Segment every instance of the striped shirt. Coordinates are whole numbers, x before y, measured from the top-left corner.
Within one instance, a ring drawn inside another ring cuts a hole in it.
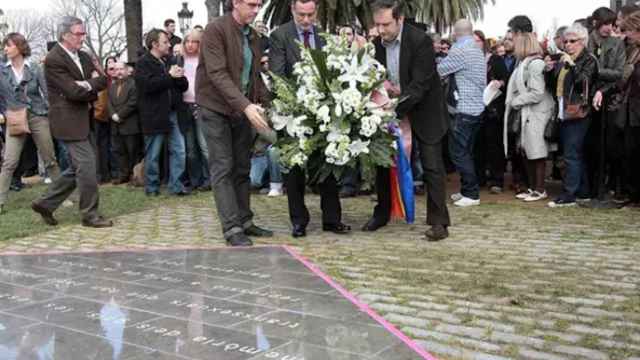
[[[437,67],[439,73],[441,77],[445,77],[449,75],[454,74],[457,86],[458,97],[457,108],[458,112],[474,116],[479,116],[484,110],[485,106],[483,102],[483,92],[486,86],[487,71],[487,67],[484,55],[482,51],[475,43],[473,36],[464,36],[459,38],[449,51],[449,55],[440,62]]]

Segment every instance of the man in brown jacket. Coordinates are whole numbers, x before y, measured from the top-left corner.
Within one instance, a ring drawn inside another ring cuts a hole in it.
[[[262,54],[259,35],[249,27],[262,7],[262,0],[232,0],[233,9],[231,13],[217,19],[206,27],[202,39],[200,57],[196,75],[196,102],[200,106],[204,133],[208,146],[211,183],[218,213],[227,243],[232,246],[250,246],[253,242],[246,236],[272,237],[272,232],[258,227],[252,223],[253,215],[250,208],[250,152],[253,140],[252,126],[259,131],[268,131],[269,127],[263,115],[264,109],[258,104],[264,104],[268,99],[268,93],[260,75],[260,61]]]
[[[97,93],[107,87],[107,80],[104,74],[94,66],[90,56],[80,50],[87,33],[82,20],[74,17],[64,16],[58,26],[58,42],[45,59],[45,75],[48,91],[50,127],[53,137],[64,142],[71,159],[71,166],[54,181],[43,196],[32,203],[32,209],[41,215],[44,221],[50,225],[58,225],[53,213],[78,186],[79,192],[79,206],[82,217],[82,225],[90,227],[110,227],[113,223],[98,214],[99,195],[96,174],[96,160],[94,150],[89,140],[91,103],[97,99]]]

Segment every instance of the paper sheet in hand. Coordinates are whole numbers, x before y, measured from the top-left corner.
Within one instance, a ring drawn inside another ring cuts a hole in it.
[[[485,89],[483,93],[483,101],[485,105],[486,106],[487,106],[494,100],[502,94],[501,89],[500,91],[499,87],[492,86],[492,84],[489,84]]]

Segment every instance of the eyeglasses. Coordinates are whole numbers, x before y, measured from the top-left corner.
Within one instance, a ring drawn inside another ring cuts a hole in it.
[[[579,39],[565,39],[564,42],[564,44],[573,44],[581,40]]]
[[[88,34],[85,32],[70,32],[70,34],[78,37],[86,36]]]

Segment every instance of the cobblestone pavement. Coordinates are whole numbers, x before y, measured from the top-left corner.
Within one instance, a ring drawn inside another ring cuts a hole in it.
[[[393,224],[373,234],[354,231],[350,236],[339,236],[320,232],[318,197],[309,195],[308,202],[313,218],[308,237],[301,241],[290,238],[285,198],[270,198],[255,196],[253,200],[257,223],[276,230],[277,236],[264,243],[292,245],[404,332],[441,359],[538,359],[542,360],[571,359],[640,359],[640,211],[624,209],[605,212],[580,209],[546,209],[540,204],[530,206],[511,202],[485,202],[482,206],[469,209],[451,209],[454,222],[449,239],[436,243],[424,242],[424,201],[418,202],[418,225]],[[177,206],[163,207],[117,218],[114,229],[99,230],[68,226],[29,238],[16,239],[0,244],[0,252],[59,251],[128,248],[198,246],[224,246],[209,195],[198,195]],[[356,229],[366,221],[373,205],[369,196],[344,201],[344,220]]]

